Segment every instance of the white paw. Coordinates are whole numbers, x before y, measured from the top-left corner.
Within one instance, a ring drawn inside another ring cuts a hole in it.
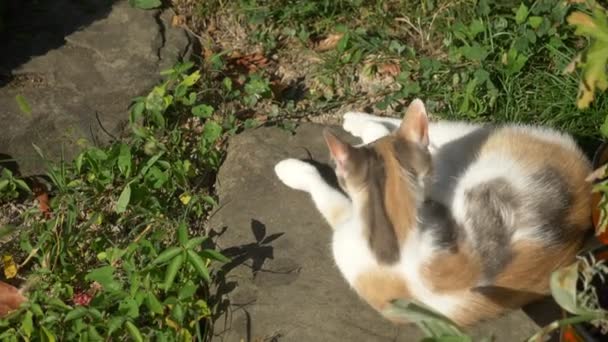
[[[351,134],[356,137],[362,137],[363,131],[366,124],[371,121],[371,115],[365,113],[357,112],[346,112],[343,117],[343,126],[342,124],[343,129]]]
[[[323,179],[316,167],[306,162],[296,159],[285,159],[275,165],[274,170],[279,179],[287,186],[293,189],[310,192],[311,189]]]

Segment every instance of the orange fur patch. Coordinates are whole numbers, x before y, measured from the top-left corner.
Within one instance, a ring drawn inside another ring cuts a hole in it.
[[[584,236],[572,236],[568,238],[568,243],[561,245],[553,246],[549,246],[531,241],[521,241],[517,242],[512,245],[513,253],[513,259],[506,267],[496,278],[494,282],[496,286],[504,287],[510,289],[532,292],[540,294],[548,294],[550,274],[557,268],[568,264],[574,261],[576,254],[580,251],[583,242]]]
[[[434,291],[441,292],[447,292],[466,289],[476,285],[481,273],[481,262],[468,247],[460,247],[460,251],[454,252],[447,250],[435,253],[431,260],[422,265],[421,270],[421,275],[427,286]]]
[[[384,202],[388,217],[394,227],[397,238],[400,243],[404,242],[407,236],[408,232],[415,223],[415,205],[412,190],[402,174],[403,172],[398,162],[394,156],[395,152],[390,139],[381,139],[375,146],[377,153],[383,158],[385,167],[386,179],[384,194],[385,195]]]
[[[375,309],[379,311],[383,311],[391,301],[397,299],[409,299],[411,297],[406,281],[393,272],[382,268],[378,268],[361,274],[355,282],[354,286],[357,293],[369,304]]]

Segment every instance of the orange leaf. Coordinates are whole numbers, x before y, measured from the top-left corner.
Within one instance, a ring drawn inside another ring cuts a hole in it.
[[[39,209],[42,214],[46,217],[44,218],[50,219],[52,214],[51,213],[51,209],[49,203],[49,197],[47,192],[43,185],[38,184],[34,186],[33,191],[35,195],[38,202]]]
[[[385,63],[378,68],[378,73],[382,75],[389,75],[394,77],[398,75],[401,72],[399,64],[391,63]]]
[[[173,27],[179,27],[183,26],[186,22],[186,17],[183,15],[174,15],[172,18],[172,23],[171,23]]]

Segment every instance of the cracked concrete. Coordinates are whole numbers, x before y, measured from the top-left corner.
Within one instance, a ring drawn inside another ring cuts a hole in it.
[[[30,54],[19,60],[8,54],[0,56],[0,72],[9,80],[0,90],[0,120],[4,125],[0,139],[0,153],[9,155],[17,159],[23,174],[37,173],[43,170],[43,164],[32,147],[32,143],[38,145],[51,158],[56,160],[63,155],[69,161],[83,144],[93,144],[107,141],[110,137],[102,131],[101,125],[113,135],[119,135],[128,117],[128,108],[133,97],[144,95],[160,80],[160,71],[170,68],[178,60],[188,58],[191,51],[191,42],[185,31],[171,26],[171,13],[167,11],[147,11],[131,8],[126,1],[98,1],[83,8],[85,2],[73,0],[59,0],[38,5],[46,6],[40,20],[49,22],[39,24],[28,40],[10,40],[6,51],[26,51]],[[31,114],[22,113],[15,99],[16,95],[23,95],[33,110]],[[44,40],[56,42],[45,50],[31,44],[44,44]],[[66,24],[60,24],[64,12]],[[15,30],[19,31],[22,26],[15,24]],[[21,32],[13,32],[12,38]],[[35,23],[37,18],[28,18]],[[51,13],[54,17],[45,19]]]

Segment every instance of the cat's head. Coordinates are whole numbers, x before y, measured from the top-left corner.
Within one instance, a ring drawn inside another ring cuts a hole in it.
[[[431,173],[431,158],[428,149],[429,140],[428,133],[428,119],[424,103],[417,98],[409,105],[399,128],[394,132],[367,145],[356,147],[345,142],[332,133],[328,128],[324,132],[324,136],[333,161],[335,165],[335,171],[340,185],[351,197],[370,191],[370,187],[382,187],[381,192],[408,191],[415,197],[423,192],[424,178]],[[400,186],[395,189],[397,182]]]

